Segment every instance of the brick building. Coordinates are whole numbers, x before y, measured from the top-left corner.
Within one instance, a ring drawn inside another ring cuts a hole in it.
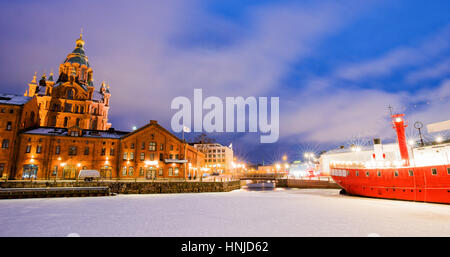
[[[205,155],[193,147],[178,138],[154,121],[132,132],[115,131],[108,122],[108,115],[110,94],[109,87],[103,82],[97,91],[93,83],[93,71],[84,52],[84,42],[81,34],[75,49],[60,66],[58,80],[54,82],[52,73],[48,79],[44,74],[38,83],[36,83],[36,73],[24,96],[0,94],[0,138],[2,145],[0,152],[0,177],[14,179],[75,179],[81,169],[92,169],[100,171],[101,177],[106,179],[121,178],[135,179],[182,178],[197,177],[201,168],[205,168]]]

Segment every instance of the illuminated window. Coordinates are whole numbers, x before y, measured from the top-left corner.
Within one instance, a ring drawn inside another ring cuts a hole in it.
[[[159,176],[163,176],[163,168],[160,168],[159,171]]]
[[[134,152],[130,152],[130,160],[134,160]]]
[[[8,121],[7,124],[6,130],[11,130],[12,128],[12,122]]]
[[[30,153],[31,151],[31,145],[27,145],[26,148],[26,153]]]
[[[174,170],[174,175],[177,176],[179,175],[179,169],[177,166]]]
[[[147,150],[152,151],[156,151],[156,143],[154,142],[150,142],[149,145],[149,149]]]
[[[130,165],[128,175],[130,176],[134,176],[133,175],[134,168],[131,166]]]
[[[128,158],[128,153],[126,152],[124,152],[123,156],[123,160],[127,160]]]
[[[145,157],[145,153],[143,152],[141,152],[140,155],[140,160],[143,161],[144,161]]]
[[[40,154],[42,151],[42,146],[40,145],[38,145],[36,149],[36,153]]]
[[[171,167],[169,167],[168,171],[168,175],[171,176],[173,176],[173,168]]]
[[[127,175],[127,167],[125,166],[123,166],[122,171],[122,175],[125,176]]]

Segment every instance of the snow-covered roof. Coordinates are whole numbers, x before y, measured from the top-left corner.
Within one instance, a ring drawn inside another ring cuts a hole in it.
[[[83,130],[81,137],[96,138],[113,138],[118,139],[125,135],[129,133],[129,132],[110,130],[106,131],[96,130]],[[69,136],[68,131],[68,129],[64,128],[42,127],[34,129],[32,129],[25,132],[23,133],[25,134],[31,134],[48,135],[65,136]]]
[[[19,105],[23,105],[33,98],[19,95],[8,94],[0,93],[0,104]]]

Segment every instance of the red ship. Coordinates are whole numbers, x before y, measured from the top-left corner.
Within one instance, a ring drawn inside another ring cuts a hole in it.
[[[425,202],[443,203],[450,204],[450,164],[449,160],[450,148],[450,143],[443,142],[426,146],[418,146],[416,147],[408,146],[405,134],[405,129],[404,114],[392,115],[393,126],[397,133],[398,143],[394,145],[398,154],[388,154],[384,152],[379,139],[375,139],[373,149],[366,150],[365,158],[358,158],[358,151],[353,151],[353,153],[348,153],[346,158],[337,158],[329,161],[330,174],[335,182],[343,188],[347,194],[379,198],[395,199]]]

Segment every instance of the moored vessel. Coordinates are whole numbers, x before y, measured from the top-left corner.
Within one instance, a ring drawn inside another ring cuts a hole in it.
[[[450,142],[439,142],[435,144],[414,146],[414,141],[407,143],[405,132],[405,123],[403,114],[392,115],[392,122],[397,134],[397,144],[382,145],[380,139],[374,139],[373,148],[355,147],[349,151],[342,150],[328,153],[321,157],[322,167],[327,166],[330,174],[334,181],[340,185],[348,194],[372,197],[438,203],[450,203]]]

